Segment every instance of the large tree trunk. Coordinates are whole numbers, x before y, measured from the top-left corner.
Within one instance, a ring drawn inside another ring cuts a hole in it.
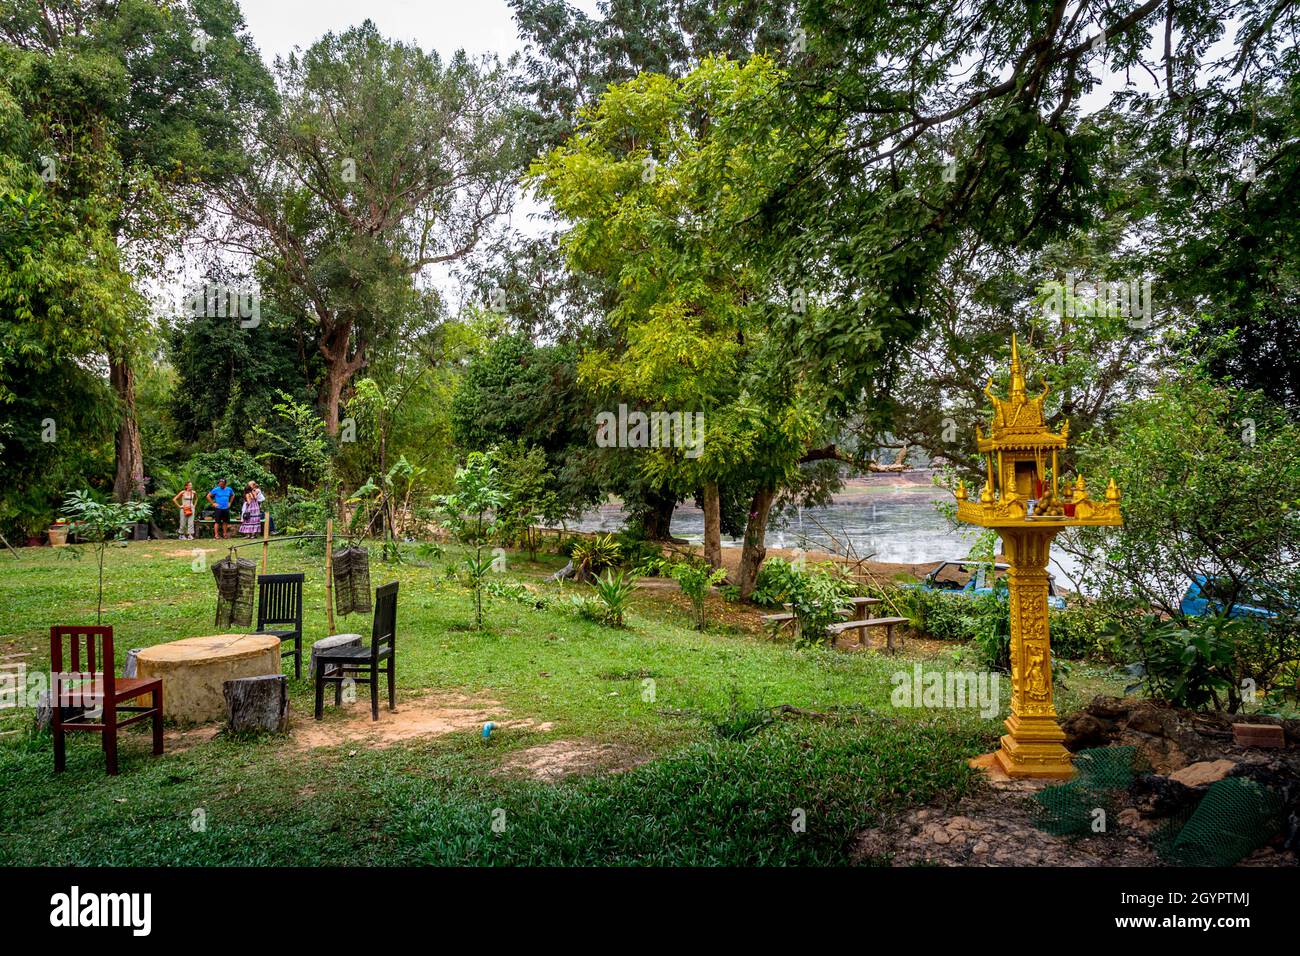
[[[650,492],[645,497],[645,508],[642,514],[643,532],[648,541],[673,541],[670,531],[671,519],[678,500],[672,492]]]
[[[737,583],[742,600],[748,600],[754,589],[758,572],[766,556],[765,537],[771,505],[775,497],[775,487],[760,487],[754,494],[745,533]]]
[[[722,564],[720,517],[720,496],[717,482],[705,482],[702,499],[704,523],[703,550],[705,561],[714,568],[720,568]]]
[[[345,364],[332,361],[327,353],[325,375],[321,388],[320,401],[327,434],[337,438],[340,428],[339,411],[343,389],[347,383]]]
[[[136,407],[135,376],[127,353],[119,354],[109,350],[110,383],[121,404],[121,418],[116,437],[115,472],[113,495],[118,502],[125,502],[133,497],[144,498],[145,494],[143,455]]]
[[[366,364],[364,352],[361,347],[350,358],[352,320],[331,320],[327,317],[321,317],[322,334],[318,345],[325,362],[325,374],[320,391],[320,401],[327,434],[337,438],[340,428],[340,407],[344,390],[355,373]]]

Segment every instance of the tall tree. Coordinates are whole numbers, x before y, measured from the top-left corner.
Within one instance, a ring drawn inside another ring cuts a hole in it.
[[[1008,5],[985,0],[940,6],[808,0],[800,5],[806,48],[789,52],[789,83],[777,103],[793,128],[832,124],[832,133],[774,184],[751,222],[753,245],[773,266],[772,281],[819,296],[825,307],[816,317],[787,313],[779,325],[792,350],[843,406],[869,406],[888,413],[887,397],[905,353],[944,302],[948,266],[976,248],[1030,252],[1090,224],[1107,195],[1099,170],[1107,140],[1102,128],[1082,115],[1082,98],[1104,81],[1121,84],[1115,103],[1138,119],[1129,135],[1152,130],[1151,118],[1175,104],[1180,119],[1171,126],[1184,134],[1198,111],[1181,106],[1190,87],[1212,62],[1212,46],[1239,16],[1245,61],[1279,41],[1291,23],[1290,5],[1269,2],[1184,4],[1173,0],[1136,0],[1100,6],[1084,0]],[[1152,95],[1139,97],[1125,79],[1137,73],[1163,80]],[[1241,85],[1241,62],[1225,66],[1229,86]]]
[[[339,432],[339,406],[351,378],[367,366],[372,349],[388,343],[400,328],[400,320],[419,305],[414,277],[434,266],[462,259],[481,241],[498,215],[509,208],[517,166],[512,99],[506,74],[494,61],[475,62],[460,52],[446,62],[418,47],[385,39],[370,21],[340,34],[328,34],[299,56],[277,63],[282,104],[260,127],[251,172],[223,192],[223,207],[236,227],[227,244],[259,258],[264,281],[279,301],[312,317],[325,370],[318,398],[329,435]]]
[[[16,0],[0,12],[0,39],[18,103],[33,132],[31,164],[41,164],[43,185],[56,203],[79,202],[96,212],[92,222],[116,247],[108,266],[137,278],[158,267],[176,237],[197,222],[199,189],[231,173],[241,163],[240,136],[250,110],[267,100],[270,90],[266,74],[245,32],[238,6],[230,0],[193,0],[178,3],[132,0],[109,4],[76,0]],[[128,296],[101,321],[89,323],[82,334],[99,333],[99,343],[119,405],[114,492],[119,499],[143,493],[143,456],[137,419],[132,351],[146,314],[133,282]]]
[[[756,56],[744,63],[710,58],[680,81],[649,74],[610,89],[586,115],[578,133],[535,165],[534,174],[541,190],[572,225],[564,242],[573,269],[598,273],[619,293],[609,319],[618,337],[608,347],[588,350],[581,364],[582,379],[612,406],[626,404],[641,413],[679,415],[685,425],[702,415],[705,433],[688,438],[685,428],[627,441],[644,474],[684,494],[700,488],[706,515],[706,554],[720,562],[720,483],[745,487],[750,499],[738,585],[747,598],[762,561],[769,514],[778,491],[795,483],[801,463],[837,454],[820,390],[788,365],[783,343],[769,334],[770,314],[784,308],[817,308],[816,303],[785,303],[775,300],[738,224],[755,211],[752,203],[816,139],[816,131],[795,132],[776,125],[768,106],[783,77],[769,58]]]

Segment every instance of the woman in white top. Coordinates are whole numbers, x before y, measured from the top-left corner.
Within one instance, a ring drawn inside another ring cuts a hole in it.
[[[178,537],[182,540],[192,540],[194,536],[195,507],[197,495],[192,486],[192,482],[187,481],[181,491],[173,498],[173,502],[178,508],[180,513],[179,532]]]

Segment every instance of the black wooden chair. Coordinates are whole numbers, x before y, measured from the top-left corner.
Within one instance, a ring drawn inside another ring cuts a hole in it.
[[[390,711],[396,707],[395,680],[395,629],[398,582],[393,582],[376,589],[370,647],[360,646],[331,648],[318,654],[315,689],[315,720],[321,720],[323,716],[323,699],[325,683],[335,684],[335,706],[342,704],[342,686],[350,680],[357,684],[369,683],[371,691],[372,720],[378,720],[380,665],[385,661]]]
[[[294,659],[295,679],[301,679],[303,614],[303,591],[304,573],[290,574],[258,575],[258,607],[256,633],[278,637],[281,642],[282,658],[292,655]],[[294,642],[288,650],[283,650],[285,643],[290,641]]]

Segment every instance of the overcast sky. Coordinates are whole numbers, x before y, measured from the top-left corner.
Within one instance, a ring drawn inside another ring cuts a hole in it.
[[[371,18],[382,34],[394,39],[415,42],[424,49],[434,49],[444,56],[462,48],[471,53],[495,52],[504,57],[520,49],[514,18],[506,0],[240,0],[251,33],[267,63],[297,47],[305,48],[328,31],[339,32]],[[572,5],[596,15],[596,0],[569,0]]]

